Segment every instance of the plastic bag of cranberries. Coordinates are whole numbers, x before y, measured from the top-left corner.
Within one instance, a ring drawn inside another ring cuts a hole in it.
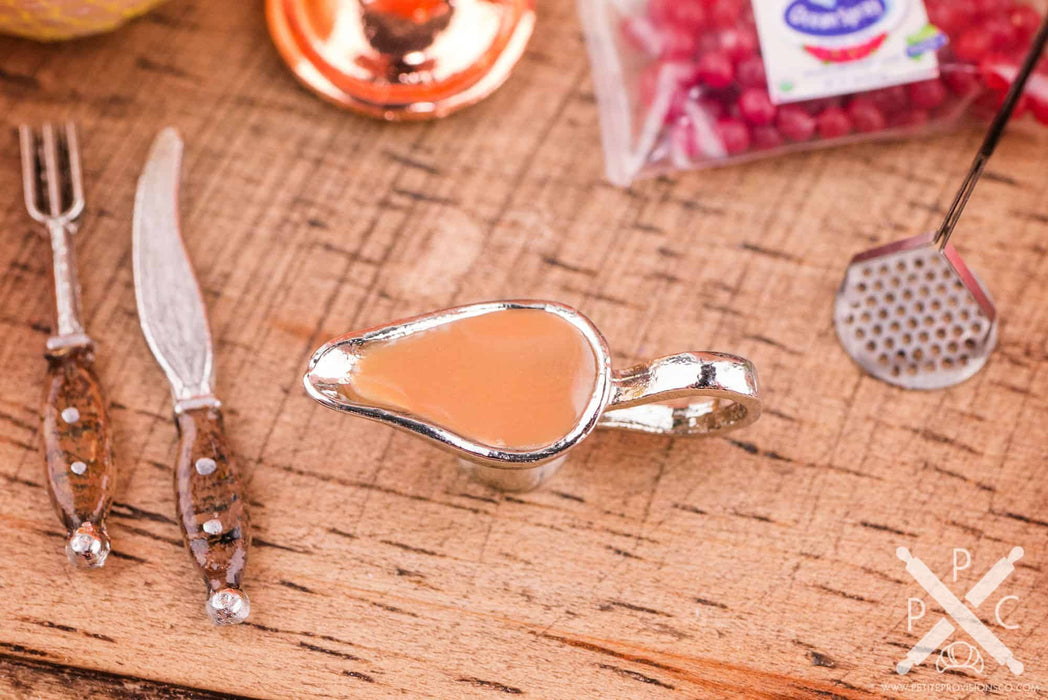
[[[625,186],[636,178],[878,138],[910,137],[955,126],[969,117],[989,118],[1000,104],[1041,22],[1040,0],[579,0],[601,114],[602,137],[609,180]],[[1029,114],[1048,125],[1048,59],[1042,59],[1014,118]]]

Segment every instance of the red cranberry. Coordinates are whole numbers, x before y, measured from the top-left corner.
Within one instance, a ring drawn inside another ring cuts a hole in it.
[[[697,66],[699,79],[707,85],[719,89],[730,87],[734,79],[734,69],[728,56],[724,52],[714,51],[703,55],[699,60]]]
[[[1003,13],[1007,13],[1014,4],[1014,0],[974,0],[976,12],[984,18],[999,16]]]
[[[942,72],[942,79],[954,94],[963,98],[968,98],[978,93],[980,89],[980,83],[978,75],[973,68],[965,66],[956,66],[949,69],[944,68]]]
[[[744,88],[749,87],[765,87],[767,82],[766,74],[763,59],[759,56],[753,56],[738,64],[736,68],[736,79],[740,86]]]
[[[663,33],[663,40],[661,56],[668,59],[690,59],[696,54],[698,42],[697,35],[678,26],[664,28]]]
[[[783,145],[784,141],[783,137],[775,127],[770,125],[754,127],[752,131],[752,141],[755,148],[765,150],[777,148]]]
[[[974,101],[972,109],[975,114],[980,118],[986,120],[992,119],[998,110],[1000,101],[1001,93],[990,91],[985,91]]]
[[[674,28],[695,34],[707,25],[707,12],[705,3],[700,0],[650,0],[648,7],[648,15],[657,23],[668,28]]]
[[[778,109],[777,122],[778,129],[785,138],[794,142],[802,142],[811,139],[816,129],[816,120],[803,107],[796,105],[784,105]]]
[[[776,107],[772,104],[768,92],[762,88],[748,88],[740,96],[738,102],[739,111],[744,119],[749,123],[755,125],[768,125],[774,120],[776,113]]]
[[[996,54],[986,58],[980,62],[978,70],[983,82],[989,89],[997,91],[1004,91],[1008,89],[1012,80],[1011,76],[1014,72],[1014,65],[1009,58]]]
[[[649,107],[666,92],[671,92],[670,105],[667,114],[667,121],[679,117],[684,104],[690,99],[689,92],[697,80],[695,66],[689,62],[658,61],[648,65],[640,75],[639,86],[639,94],[641,102],[644,106]]]
[[[842,103],[842,97],[832,97],[820,98],[798,103],[812,115],[816,115],[828,108],[833,107],[839,107]]]
[[[991,51],[993,47],[992,37],[982,27],[973,27],[963,32],[954,44],[954,52],[962,59],[971,63],[977,63]]]
[[[983,28],[988,35],[990,39],[993,49],[1001,51],[1014,48],[1018,41],[1019,37],[1016,29],[1006,15],[993,17],[989,19],[983,24]]]
[[[893,116],[889,121],[890,126],[894,128],[917,128],[925,125],[930,121],[930,115],[926,110],[920,109],[911,109]]]
[[[909,84],[908,88],[910,99],[914,106],[923,109],[933,109],[943,103],[947,96],[947,92],[945,87],[941,81],[936,79]]]
[[[869,98],[880,111],[886,114],[891,114],[896,113],[906,108],[909,103],[909,97],[906,88],[901,85],[897,85],[873,91],[868,94]]]
[[[886,127],[886,119],[883,113],[870,98],[859,96],[852,99],[848,107],[847,113],[857,131],[867,133],[881,131]]]
[[[756,22],[753,10],[752,2],[743,2],[740,18],[740,25],[756,29]]]
[[[694,102],[698,102],[698,97],[701,93],[701,89],[696,87],[686,88],[683,87],[674,93],[667,115],[666,121],[675,120],[685,113],[688,104]]]
[[[719,39],[720,48],[726,53],[733,62],[738,63],[756,55],[758,50],[759,42],[756,34],[753,30],[742,28],[730,28],[721,32]]]
[[[710,19],[713,26],[720,28],[731,28],[738,25],[741,15],[741,5],[740,0],[706,0],[710,7]]]
[[[697,101],[702,111],[714,120],[727,116],[727,109],[722,101],[712,96],[705,96]]]
[[[1020,4],[1013,8],[1009,16],[1009,20],[1016,32],[1018,41],[1025,44],[1033,36],[1040,24],[1041,20],[1039,13],[1030,6],[1024,4]]]
[[[969,0],[928,0],[927,8],[930,23],[934,25],[949,35],[955,35],[967,28],[975,11],[973,3]]]
[[[817,118],[817,126],[820,137],[824,139],[828,139],[839,138],[848,135],[852,130],[852,123],[845,111],[838,107],[831,107],[824,110]]]
[[[722,118],[717,123],[715,129],[717,134],[720,139],[725,150],[730,156],[742,153],[748,150],[750,145],[750,136],[748,128],[742,121],[731,118]]]
[[[699,36],[698,43],[698,50],[700,55],[711,52],[718,51],[722,48],[718,31],[705,31]]]
[[[690,104],[685,115],[674,122],[670,133],[671,147],[675,152],[683,154],[689,160],[705,159],[723,151],[732,152],[728,149],[722,134],[721,123],[725,120],[715,120]],[[748,142],[749,136],[743,124],[742,137]]]

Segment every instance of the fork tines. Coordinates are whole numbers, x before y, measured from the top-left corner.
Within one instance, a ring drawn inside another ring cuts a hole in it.
[[[50,123],[44,125],[39,136],[27,125],[19,126],[25,203],[31,218],[48,226],[68,226],[79,216],[84,207],[81,166],[75,125],[68,121],[62,128]]]

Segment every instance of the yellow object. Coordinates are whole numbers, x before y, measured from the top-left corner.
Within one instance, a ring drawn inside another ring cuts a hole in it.
[[[124,22],[150,9],[163,0],[0,0],[0,33],[13,34],[33,39],[47,41],[67,39],[112,30]]]

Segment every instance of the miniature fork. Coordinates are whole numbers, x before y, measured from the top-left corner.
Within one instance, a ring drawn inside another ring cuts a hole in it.
[[[52,247],[57,315],[57,331],[47,340],[45,356],[49,365],[42,431],[45,453],[48,491],[54,507],[68,534],[66,554],[78,568],[102,567],[111,549],[105,519],[111,506],[115,480],[107,406],[93,367],[93,341],[86,335],[82,321],[73,240],[77,220],[85,206],[76,129],[71,122],[60,128],[46,123],[38,137],[26,124],[19,128],[25,203],[30,216],[46,227]]]

